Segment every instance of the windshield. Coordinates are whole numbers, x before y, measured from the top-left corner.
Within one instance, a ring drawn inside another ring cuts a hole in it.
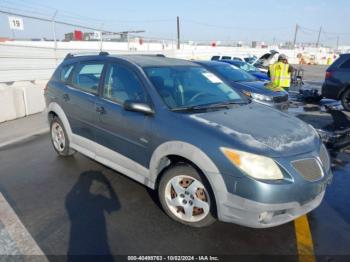
[[[176,67],[159,67],[145,68],[144,70],[150,80],[164,101],[170,109],[176,109],[197,106],[231,102],[244,103],[248,101],[240,95],[216,76],[205,69],[201,67],[187,66],[178,66]]]
[[[246,82],[257,81],[257,79],[252,75],[242,70],[235,66],[223,63],[222,65],[215,65],[211,67],[213,70],[223,77],[229,81],[238,82]]]
[[[245,71],[250,72],[255,72],[259,71],[256,67],[247,63],[243,62],[241,62],[239,66],[239,68]]]
[[[257,59],[257,57],[255,56],[251,56],[253,57],[248,57],[244,58],[245,62],[246,62],[250,64],[254,63]]]

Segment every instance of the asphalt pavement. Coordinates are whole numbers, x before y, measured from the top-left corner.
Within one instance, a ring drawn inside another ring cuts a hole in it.
[[[40,135],[29,140],[0,149],[0,190],[44,253],[50,257],[70,254],[81,255],[104,255],[147,254],[158,255],[180,254],[243,255],[247,258],[251,255],[286,255],[290,261],[297,261],[295,230],[292,222],[278,227],[266,229],[252,229],[232,224],[217,222],[210,227],[199,229],[187,227],[173,221],[165,215],[159,206],[155,192],[120,174],[78,153],[71,157],[65,158],[57,156],[52,147],[48,135]],[[344,255],[350,255],[350,200],[348,196],[348,189],[350,185],[350,154],[342,153],[336,157],[337,161],[333,168],[334,180],[328,189],[325,199],[319,208],[308,215],[313,239],[315,254],[320,256],[318,261],[348,261]]]

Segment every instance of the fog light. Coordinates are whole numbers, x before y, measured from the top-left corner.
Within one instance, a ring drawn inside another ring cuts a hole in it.
[[[263,212],[260,214],[258,219],[260,223],[262,223],[266,224],[270,222],[273,216],[273,212],[270,212],[266,211],[264,212]]]

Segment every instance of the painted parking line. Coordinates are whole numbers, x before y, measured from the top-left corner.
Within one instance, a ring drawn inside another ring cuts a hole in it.
[[[7,243],[12,243],[13,249],[16,249],[15,253],[25,256],[35,256],[35,261],[48,261],[46,257],[40,248],[30,234],[26,229],[4,197],[0,192],[0,222],[2,226],[2,229],[8,237]],[[9,254],[0,254],[3,255],[9,255],[13,254],[10,246],[9,249]]]
[[[298,256],[299,258],[299,262],[316,262],[316,259],[314,253],[313,242],[311,233],[308,220],[307,215],[304,215],[294,220],[295,234],[296,234],[297,248]]]

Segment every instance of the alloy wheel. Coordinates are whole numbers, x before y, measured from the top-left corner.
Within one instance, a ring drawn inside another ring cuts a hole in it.
[[[59,123],[55,122],[52,124],[51,135],[54,146],[57,151],[62,152],[64,151],[66,142],[65,135],[63,129]]]
[[[181,176],[176,176],[169,180],[165,188],[165,197],[166,203],[170,211],[178,218],[187,222],[197,222],[203,219],[207,216],[210,211],[210,202],[209,193],[201,182],[194,178],[189,176],[183,175],[179,175]]]

